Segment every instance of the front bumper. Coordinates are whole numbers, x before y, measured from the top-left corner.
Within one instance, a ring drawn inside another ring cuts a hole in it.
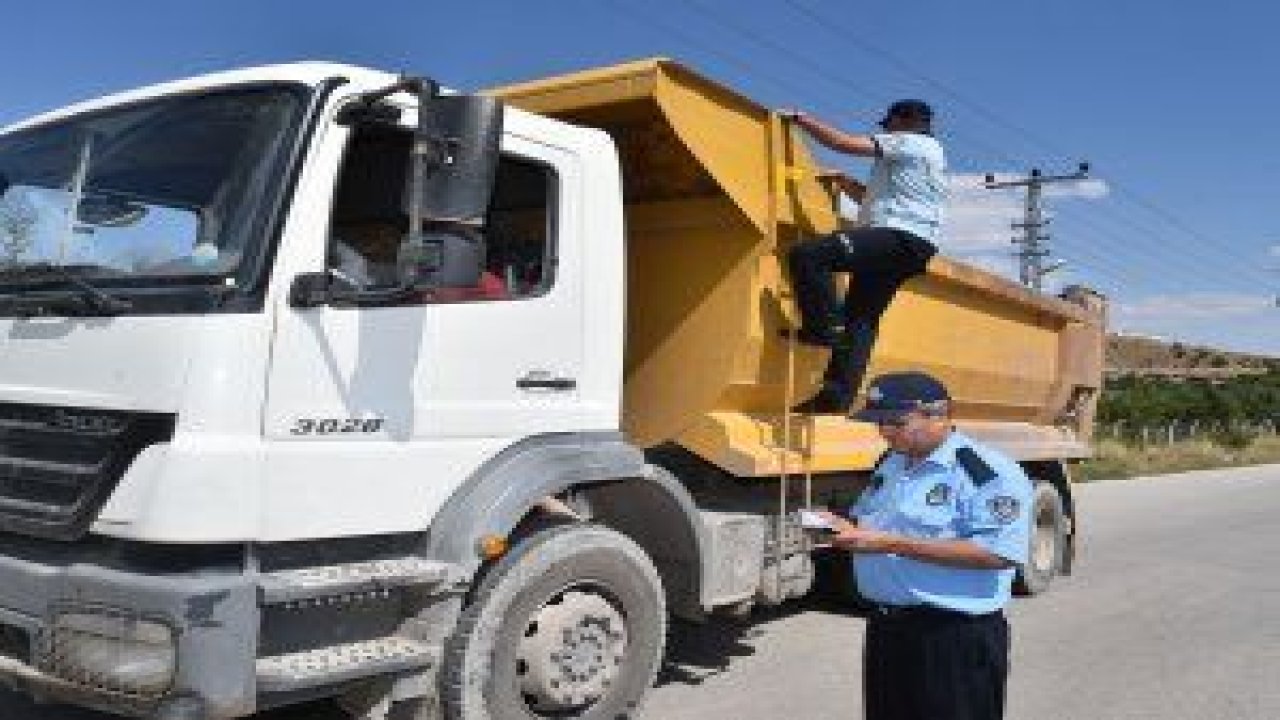
[[[181,717],[193,720],[240,717],[252,713],[255,705],[255,662],[259,616],[256,585],[241,569],[208,567],[161,573],[115,569],[112,547],[103,547],[74,559],[64,557],[72,547],[4,538],[0,543],[0,638],[0,682],[42,698],[134,717]],[[53,649],[58,646],[53,629],[57,613],[101,613],[164,625],[171,630],[176,658],[174,674],[165,691],[136,692],[74,669]]]

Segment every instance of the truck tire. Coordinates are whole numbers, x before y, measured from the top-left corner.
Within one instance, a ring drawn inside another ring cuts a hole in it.
[[[1034,486],[1029,542],[1028,563],[1018,568],[1014,588],[1019,595],[1034,596],[1047,591],[1054,577],[1061,569],[1066,548],[1066,523],[1062,498],[1052,483],[1041,481]]]
[[[460,619],[458,629],[445,645],[441,681],[441,700],[445,720],[540,720],[544,718],[578,718],[582,720],[620,720],[633,717],[655,678],[664,650],[667,617],[662,583],[652,561],[638,545],[620,533],[596,525],[576,524],[540,530],[524,538],[488,572]]]

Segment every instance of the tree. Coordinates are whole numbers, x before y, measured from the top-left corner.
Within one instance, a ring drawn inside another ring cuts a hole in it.
[[[1108,381],[1099,406],[1099,421],[1107,423],[1123,422],[1129,425],[1157,425],[1175,421],[1196,420],[1219,423],[1241,420],[1255,423],[1274,419],[1280,412],[1280,371],[1261,374],[1251,374],[1217,380],[1192,380],[1176,382],[1160,378],[1115,378]]]
[[[39,219],[39,213],[37,209],[25,195],[11,192],[0,199],[0,258],[5,264],[12,265],[17,264],[19,260],[33,245],[35,238],[35,229]]]

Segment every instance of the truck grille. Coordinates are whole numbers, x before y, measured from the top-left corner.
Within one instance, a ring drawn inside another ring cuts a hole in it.
[[[147,446],[172,439],[177,416],[170,414],[0,403],[0,529],[49,539],[73,540],[83,536],[131,462]]]

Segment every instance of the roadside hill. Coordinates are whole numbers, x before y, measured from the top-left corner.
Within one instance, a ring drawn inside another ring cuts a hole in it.
[[[1238,353],[1198,346],[1146,336],[1122,334],[1108,335],[1105,354],[1105,371],[1108,377],[1129,376],[1162,376],[1174,379],[1187,378],[1226,378],[1244,375],[1265,373],[1271,370],[1280,371],[1280,358]]]

